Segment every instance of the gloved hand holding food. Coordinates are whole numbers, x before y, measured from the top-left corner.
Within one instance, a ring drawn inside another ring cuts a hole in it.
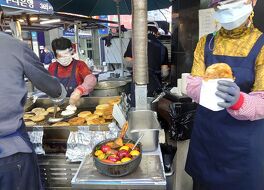
[[[70,105],[74,105],[75,106],[79,104],[81,96],[82,96],[82,93],[77,89],[75,89],[71,95],[69,101]]]
[[[204,75],[203,78],[201,89],[200,98],[200,105],[201,105],[211,110],[215,111],[219,111],[225,109],[223,108],[228,108],[235,104],[238,99],[237,99],[236,95],[235,90],[231,87],[235,86],[233,73],[231,68],[228,64],[224,63],[217,63],[211,65],[207,67]],[[238,87],[238,89],[238,97],[239,99],[239,95],[240,91]]]
[[[221,81],[218,81],[218,85],[216,95],[221,98],[225,100],[225,102],[219,102],[218,104],[220,107],[227,108],[231,107],[237,103],[240,97],[240,89],[235,82],[223,80],[219,80]]]

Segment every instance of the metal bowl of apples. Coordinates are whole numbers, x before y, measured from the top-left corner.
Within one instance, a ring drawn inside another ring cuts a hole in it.
[[[140,143],[132,150],[135,144],[136,143],[132,140],[128,139],[124,139],[123,142],[123,146],[115,146],[114,141],[117,139],[108,139],[99,143],[94,147],[93,152],[92,151],[94,163],[99,173],[100,173],[107,176],[114,177],[118,177],[125,176],[132,173],[133,172],[137,169],[141,161],[142,157],[141,150],[142,152],[142,146]]]

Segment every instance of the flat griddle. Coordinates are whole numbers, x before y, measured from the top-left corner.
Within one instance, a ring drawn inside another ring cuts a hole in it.
[[[112,97],[82,97],[81,100],[81,106],[79,106],[76,112],[76,114],[71,117],[65,119],[66,122],[70,119],[77,116],[80,112],[85,111],[89,111],[94,112],[97,105],[100,104],[104,104],[108,102],[109,100],[117,98],[119,96],[114,96]],[[77,131],[80,126],[57,126],[59,127],[53,126],[48,121],[49,116],[50,117],[54,117],[53,116],[52,112],[46,116],[44,121],[38,122],[34,122],[37,124],[33,126],[27,126],[27,129],[30,131],[37,127],[43,127],[49,129],[64,129],[72,131]],[[54,106],[50,99],[46,98],[39,98],[34,104],[34,105],[30,107],[30,111],[28,108],[26,111],[27,112],[31,111],[33,108],[40,107],[47,109],[48,108]],[[100,125],[89,125],[89,130],[94,131],[109,131],[108,124],[104,124]],[[66,100],[63,105],[59,106],[61,110],[56,114],[56,117],[61,117],[61,112],[66,109],[66,108],[69,104],[69,99],[66,99]],[[114,120],[106,120],[106,122],[111,122]],[[88,127],[87,123],[86,125],[85,123],[84,127]]]

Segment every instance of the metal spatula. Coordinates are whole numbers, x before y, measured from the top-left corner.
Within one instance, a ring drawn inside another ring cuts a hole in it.
[[[48,120],[48,122],[52,123],[56,123],[61,121],[65,118],[56,118],[57,111],[58,109],[58,105],[56,104],[54,104],[54,110],[53,117],[50,117]]]

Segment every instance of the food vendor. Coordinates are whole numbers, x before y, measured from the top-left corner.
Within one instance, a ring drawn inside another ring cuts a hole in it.
[[[168,51],[166,46],[165,46],[158,40],[159,30],[158,24],[155,22],[148,22],[147,28],[148,30],[148,65],[149,83],[147,86],[148,93],[147,96],[150,97],[154,97],[156,93],[160,93],[162,90],[162,77],[166,77],[169,75],[168,70]],[[132,49],[133,45],[131,39],[124,55],[125,60],[133,66],[134,58],[133,60]],[[135,88],[134,84],[132,85],[131,94],[132,94],[131,99],[131,103],[133,107],[135,103],[134,94]]]
[[[73,59],[73,50],[71,41],[66,38],[62,37],[57,39],[53,40],[52,44],[52,48],[54,52],[56,58],[56,62],[51,63],[48,70],[49,70],[50,74],[58,78],[65,87],[67,91],[67,96],[71,98],[69,101],[71,105],[77,105],[82,95],[88,95],[94,88],[96,84],[96,78],[88,67],[84,62],[79,60]]]
[[[217,104],[225,110],[217,111],[212,111],[200,105],[197,110],[187,159],[186,168],[187,173],[193,177],[195,190],[264,190],[264,142],[263,140],[264,132],[264,35],[258,29],[254,27],[252,19],[254,14],[253,8],[256,4],[256,0],[212,0],[210,6],[216,10],[214,17],[216,21],[220,23],[222,27],[219,31],[201,38],[196,48],[194,55],[194,61],[192,69],[192,76],[188,77],[187,94],[199,103],[199,97],[202,81],[206,68],[211,65],[217,63],[226,63],[231,67],[235,78],[235,82],[219,80],[216,95],[224,99],[224,102]]]

